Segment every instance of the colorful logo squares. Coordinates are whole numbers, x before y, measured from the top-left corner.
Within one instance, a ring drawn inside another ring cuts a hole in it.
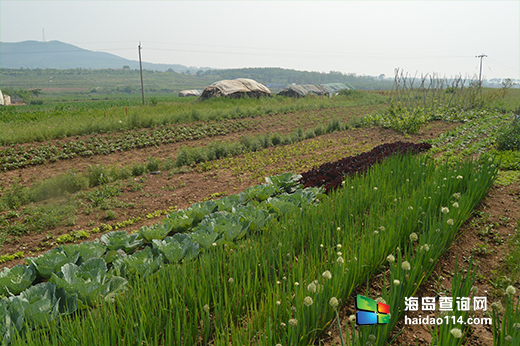
[[[355,302],[356,308],[358,310],[356,313],[356,321],[357,325],[385,324],[389,322],[389,306],[386,304],[380,303],[376,301],[360,295],[357,295]]]

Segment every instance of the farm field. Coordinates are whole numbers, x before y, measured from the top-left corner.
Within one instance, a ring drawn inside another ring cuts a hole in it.
[[[203,272],[202,260],[211,256],[234,263],[244,256],[262,256],[260,249],[271,246],[288,228],[296,233],[280,243],[292,260],[279,263],[275,255],[266,254],[265,261],[303,279],[301,289],[288,282],[278,289],[276,283],[279,273],[260,272],[266,280],[254,279],[250,286],[228,287],[238,299],[242,290],[265,290],[265,295],[239,298],[244,306],[230,307],[224,300],[234,296],[227,292],[212,298],[209,307],[199,302],[194,318],[201,321],[193,326],[178,313],[171,322],[191,328],[184,337],[178,331],[158,330],[156,336],[145,326],[137,328],[147,344],[163,344],[168,340],[191,340],[201,344],[253,343],[310,344],[336,345],[347,341],[352,329],[348,321],[355,310],[351,298],[357,293],[376,297],[386,290],[381,285],[382,279],[406,281],[410,278],[384,260],[390,252],[398,258],[423,251],[424,245],[439,246],[434,262],[424,266],[424,272],[412,271],[416,282],[411,282],[397,297],[391,289],[387,299],[396,305],[406,292],[411,296],[435,296],[453,293],[452,281],[466,274],[456,268],[478,264],[471,284],[495,300],[505,299],[504,290],[510,286],[519,288],[513,250],[520,218],[518,175],[514,151],[497,151],[497,138],[512,120],[512,113],[489,109],[468,111],[456,116],[439,114],[425,122],[416,133],[405,133],[377,125],[378,116],[388,108],[388,98],[371,96],[351,100],[347,94],[334,101],[315,99],[314,106],[306,100],[283,105],[285,111],[258,112],[249,116],[239,114],[237,100],[233,104],[235,116],[129,128],[122,117],[122,128],[38,141],[13,143],[0,148],[2,165],[0,203],[1,212],[0,255],[4,266],[11,268],[60,245],[98,239],[109,231],[120,230],[131,232],[159,224],[164,217],[197,203],[236,195],[264,182],[264,178],[288,172],[300,174],[326,163],[368,152],[382,144],[400,141],[418,143],[426,141],[434,146],[428,153],[403,160],[412,167],[394,182],[420,170],[434,181],[452,179],[449,197],[439,195],[435,205],[440,209],[449,203],[452,215],[460,215],[442,243],[435,236],[436,222],[447,221],[429,212],[421,222],[427,223],[421,248],[405,241],[417,226],[399,231],[400,224],[392,222],[391,200],[374,198],[383,206],[372,211],[381,214],[397,237],[384,237],[384,250],[379,257],[367,258],[368,269],[358,267],[342,279],[349,287],[343,287],[336,280],[330,288],[326,285],[328,264],[334,278],[354,260],[356,236],[345,233],[336,236],[327,232],[350,227],[361,232],[366,228],[360,220],[378,228],[364,210],[370,205],[365,187],[396,197],[408,190],[413,192],[409,202],[420,203],[419,192],[432,191],[426,180],[415,179],[415,185],[396,186],[390,178],[386,186],[373,186],[374,182],[385,180],[385,172],[399,168],[399,160],[389,160],[388,166],[368,170],[375,176],[365,181],[362,176],[345,179],[345,186],[359,186],[358,204],[347,204],[353,218],[342,223],[341,213],[327,215],[340,224],[324,227],[324,232],[301,233],[307,226],[281,214],[279,223],[238,241],[237,255],[231,255],[228,250],[202,251],[199,259],[171,266],[173,276],[186,275],[190,269]],[[456,340],[442,327],[434,333],[425,326],[404,326],[401,318],[373,341],[370,333],[361,333],[357,342],[383,345],[393,337],[393,345],[429,344],[432,340],[456,342],[467,341],[469,345],[495,345],[508,336],[517,338],[520,334],[511,327],[508,335],[484,326],[463,329],[464,337]],[[323,273],[318,284],[340,301],[336,304],[309,294],[312,274],[318,278]],[[290,300],[281,302],[287,310],[273,315],[272,306],[279,305],[274,296],[291,295],[306,307],[292,309]],[[235,272],[233,279],[218,283],[224,288],[238,280],[239,270],[226,267],[213,269]],[[315,223],[320,218],[319,205],[303,209]],[[327,246],[327,255],[305,247],[297,234],[309,240],[308,246]],[[480,162],[486,169],[478,169],[469,161],[490,152],[489,161]],[[137,283],[126,294],[145,294],[151,287]],[[319,202],[341,202],[348,189]],[[458,176],[463,172],[483,181],[473,184]],[[284,319],[288,332],[270,324]],[[459,200],[450,196],[459,192],[468,193],[468,198]],[[126,339],[133,328],[123,327],[120,335]],[[304,274],[306,260],[317,267]],[[405,253],[390,250],[398,244],[404,245]],[[217,276],[208,281],[209,287],[223,280]],[[166,114],[169,105],[158,103],[157,108]],[[110,344],[111,335],[95,342]],[[188,282],[185,290],[200,290]],[[132,307],[122,315],[132,319]],[[411,205],[398,205],[412,214]],[[343,250],[333,244],[342,238]],[[135,308],[143,319],[143,306]],[[72,327],[76,321],[62,322]],[[123,145],[138,138],[142,141]],[[93,321],[101,317],[95,311]]]

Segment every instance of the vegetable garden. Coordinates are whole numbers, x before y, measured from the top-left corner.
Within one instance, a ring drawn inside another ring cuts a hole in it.
[[[0,332],[6,345],[134,344],[297,345],[318,344],[383,345],[402,343],[405,297],[412,297],[433,278],[445,253],[457,242],[462,228],[475,218],[475,209],[506,171],[518,170],[515,159],[518,150],[503,151],[500,142],[512,142],[516,132],[505,132],[513,113],[487,109],[459,111],[437,109],[422,120],[423,133],[416,134],[402,121],[393,122],[389,117],[406,111],[390,106],[389,114],[378,108],[362,120],[353,111],[375,102],[365,95],[365,105],[341,95],[336,102],[317,98],[313,104],[292,99],[284,118],[299,117],[302,128],[286,123],[279,133],[261,133],[276,116],[270,112],[236,116],[237,120],[203,118],[199,123],[129,129],[77,139],[0,147],[5,180],[0,201],[2,217],[2,260],[7,266],[0,274]],[[520,340],[520,309],[513,276],[506,288],[499,285],[492,298],[502,298],[504,309],[490,309],[493,318],[491,346]],[[149,150],[131,165],[101,165],[80,171],[66,171],[45,180],[12,180],[15,174],[66,162],[83,168],[82,162]],[[358,326],[349,317],[355,293],[377,298],[390,306],[390,322],[384,325]],[[455,321],[469,313],[453,310],[451,322],[431,329],[428,344],[457,345],[473,341],[474,329]],[[452,272],[452,287],[440,296],[475,297],[479,278],[477,263],[485,258],[475,256],[464,259],[466,269]],[[30,226],[46,208],[58,208],[60,203],[73,207],[77,220],[58,221],[48,230]],[[104,211],[122,214],[113,218],[95,216]],[[148,201],[134,207],[129,196]],[[222,191],[222,187],[235,185],[237,192]],[[231,100],[233,109],[241,108],[240,100]],[[154,200],[161,201],[164,209],[152,207]],[[215,182],[217,190],[202,188]],[[518,197],[518,181],[511,188]]]

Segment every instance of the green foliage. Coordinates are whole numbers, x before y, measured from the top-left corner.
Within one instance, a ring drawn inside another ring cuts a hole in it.
[[[197,225],[205,216],[210,214],[216,211],[218,207],[215,201],[211,201],[200,202],[192,205],[188,208],[184,210],[184,213],[188,218],[193,219],[192,224]]]
[[[11,294],[16,295],[23,291],[30,286],[31,286],[36,277],[36,271],[33,266],[17,265],[12,268],[4,268],[0,273],[0,295],[4,295]]]
[[[38,202],[49,198],[60,197],[64,195],[71,194],[89,187],[89,183],[87,178],[83,175],[70,171],[62,175],[35,183],[33,187],[22,186],[16,183],[10,186],[0,199],[0,202],[10,209],[18,209],[22,206],[34,202]]]
[[[280,192],[293,193],[301,186],[299,182],[302,176],[299,174],[293,174],[288,172],[277,175],[265,178],[266,183],[273,186],[276,190],[276,191]]]
[[[159,171],[160,162],[159,160],[151,156],[147,158],[146,170],[149,172]]]
[[[24,208],[22,215],[14,214],[22,217],[20,220],[11,222],[6,222],[0,232],[6,232],[3,234],[20,235],[28,232],[39,231],[43,229],[52,229],[65,220],[73,220],[76,210],[75,201],[67,201],[69,202],[35,206],[31,205]]]
[[[254,208],[263,214],[268,207],[274,216],[284,209],[290,213],[270,221],[250,236],[234,244],[225,239],[240,238],[243,232],[243,225],[261,219],[261,213],[247,219],[245,211],[259,202],[235,207],[236,215],[221,212],[203,217],[196,233],[178,235],[161,243],[156,240],[152,255],[163,255],[159,248],[163,247],[172,262],[182,261],[182,265],[170,265],[145,278],[132,280],[132,288],[119,297],[100,290],[95,310],[79,314],[87,318],[61,319],[59,328],[52,326],[48,331],[34,330],[24,336],[28,344],[37,345],[52,337],[63,344],[73,343],[106,345],[118,343],[131,344],[145,341],[156,343],[196,344],[204,339],[215,344],[247,344],[256,333],[266,331],[264,345],[285,344],[311,344],[335,316],[329,302],[333,296],[339,302],[346,302],[356,288],[381,267],[389,253],[395,254],[399,263],[389,272],[401,281],[402,286],[382,290],[397,322],[403,309],[404,296],[410,296],[427,277],[445,250],[449,248],[459,228],[491,186],[497,168],[493,161],[464,162],[452,168],[446,165],[438,166],[428,157],[408,157],[391,158],[374,167],[365,175],[346,178],[345,187],[334,192],[316,207],[310,193],[298,193],[298,197],[284,194],[269,198]],[[91,259],[80,266],[67,264],[51,280],[68,287],[69,282],[76,281],[80,288],[70,288],[83,303],[88,303],[91,289],[111,275],[102,275],[107,266],[90,264]],[[190,261],[186,260],[188,243],[194,239],[204,250]],[[245,194],[227,203],[198,206],[212,210],[247,198]],[[377,325],[384,341],[392,330]],[[409,239],[411,231],[418,234],[419,244],[411,244]],[[366,344],[368,335],[368,327],[359,334],[362,344]],[[403,260],[410,262],[411,271],[400,269]],[[234,322],[245,317],[250,323],[239,327]],[[126,257],[113,255],[113,263]],[[315,293],[307,286],[310,282],[316,285]],[[440,211],[447,205],[451,206],[447,214]],[[135,272],[143,270],[137,262]],[[151,261],[150,253],[141,255]],[[459,207],[452,206],[456,198]],[[107,294],[110,302],[101,298]],[[307,297],[313,298],[309,306]],[[379,251],[373,251],[375,243]],[[272,332],[269,326],[277,326]]]
[[[131,278],[141,277],[146,278],[158,270],[163,263],[163,255],[156,256],[155,258],[150,247],[146,247],[144,250],[136,252],[134,254],[122,257],[114,261],[110,270],[109,273],[116,276]]]
[[[470,311],[461,311],[457,308],[455,311],[451,311],[442,316],[442,318],[445,323],[433,325],[432,336],[432,343],[439,345],[450,345],[457,346],[465,344],[465,335],[470,331],[469,326],[464,324],[470,316]],[[471,262],[470,267],[465,274],[462,271],[460,266],[455,265],[455,272],[453,277],[451,295],[454,302],[457,298],[466,297],[473,299],[476,293],[471,291],[475,281],[477,271]],[[462,333],[462,337],[455,337],[451,332],[453,328],[459,328]]]
[[[516,150],[516,151],[520,150],[520,120],[514,120],[513,124],[501,129],[497,138],[497,146],[498,150]]]
[[[250,222],[245,220],[240,214],[231,214],[224,211],[216,212],[205,216],[197,226],[193,228],[193,232],[197,234],[199,230],[203,230],[206,233],[210,234],[212,233],[217,235],[217,238],[221,238],[223,240],[232,242],[245,236],[249,228]],[[207,247],[207,240],[205,244]]]
[[[13,259],[22,258],[24,257],[24,255],[23,251],[20,251],[13,254],[8,254],[0,255],[0,264],[6,262],[13,260]]]
[[[205,147],[182,147],[178,154],[175,164],[178,167],[200,163],[238,155],[251,152],[256,152],[269,147],[290,144],[294,143],[325,134],[346,130],[349,126],[341,123],[337,118],[328,123],[326,128],[320,124],[313,129],[309,129],[304,133],[301,128],[295,129],[292,133],[285,135],[277,133],[252,136],[250,135],[244,136],[237,142],[228,142],[216,141],[211,143]]]
[[[62,247],[64,253],[66,253],[69,258],[73,258],[79,255],[77,264],[80,264],[92,258],[100,258],[106,251],[106,247],[102,244],[97,241],[88,241],[78,244],[72,244]]]
[[[499,171],[499,173],[495,183],[497,185],[504,186],[508,186],[520,180],[520,171]]]
[[[402,106],[400,102],[395,106],[392,100],[386,114],[377,115],[366,117],[365,120],[368,124],[374,124],[382,126],[386,128],[392,128],[403,133],[415,133],[419,132],[420,128],[430,120],[423,108],[418,107],[410,111]]]
[[[3,88],[3,93],[12,97],[16,97],[22,99],[23,103],[39,104],[43,104],[38,102],[34,103],[30,100],[34,97],[38,97],[41,93],[41,89],[25,90],[27,89],[20,88],[16,90],[17,89]]]
[[[520,150],[508,150],[502,151],[494,150],[490,150],[489,153],[497,157],[497,161],[498,161],[500,165],[500,169],[505,170],[520,170]]]
[[[153,240],[153,246],[154,250],[162,254],[164,257],[166,263],[178,263],[184,259],[189,260],[195,258],[199,253],[199,243],[193,241],[189,235],[181,234],[176,234],[171,237],[167,237],[163,240]]]
[[[57,288],[54,284],[47,282],[35,285],[29,288],[20,294],[19,298],[23,306],[25,319],[28,325],[32,326],[37,325],[44,327],[48,326],[50,320],[56,320],[60,314],[70,314],[77,309],[77,298],[74,296],[69,294],[62,289]]]
[[[130,253],[134,251],[142,245],[143,245],[142,239],[138,239],[138,233],[129,234],[125,231],[112,231],[102,235],[100,239],[102,243],[106,246],[107,250],[117,250],[121,249],[126,252]]]
[[[0,301],[0,336],[2,339],[2,345],[9,345],[12,340],[17,332],[21,331],[23,327],[24,318],[23,309],[20,300],[11,300],[7,298],[2,298]]]
[[[266,209],[256,208],[252,205],[239,205],[234,209],[234,213],[241,216],[243,220],[249,223],[249,230],[252,232],[257,232],[264,228],[264,227],[268,222],[271,218],[271,216]]]
[[[105,262],[102,258],[91,258],[85,262],[80,266],[71,263],[63,265],[57,274],[52,273],[50,280],[56,287],[65,289],[68,293],[77,295],[78,299],[84,304],[93,307],[101,299],[109,300],[117,293],[125,289],[128,283],[126,279],[117,276],[107,275],[107,266]]]
[[[260,202],[266,200],[272,196],[277,192],[277,189],[272,185],[266,184],[262,184],[264,185],[259,185],[248,188],[242,192],[251,200],[256,200]]]
[[[190,102],[181,98],[166,99],[154,106],[142,106],[136,101],[105,101],[86,103],[67,103],[32,106],[6,107],[0,108],[0,145],[4,145],[64,138],[74,136],[105,133],[111,133],[104,138],[95,137],[58,143],[64,146],[64,152],[52,146],[34,156],[35,162],[30,164],[37,163],[37,159],[51,159],[66,158],[76,155],[86,156],[126,150],[135,147],[153,146],[164,142],[169,143],[194,138],[227,133],[237,130],[232,122],[206,123],[220,120],[262,116],[269,114],[338,107],[349,107],[382,103],[387,99],[377,94],[370,94],[362,99],[352,99],[346,96],[338,96],[331,98],[320,98],[318,103],[314,98],[295,99],[278,96],[266,99],[233,99],[219,98],[201,102]],[[186,124],[194,121],[204,121],[193,125],[188,129],[184,126],[167,126],[165,125]],[[238,126],[245,126],[237,120]]]
[[[180,210],[182,211],[173,212],[167,215],[164,221],[165,226],[170,229],[170,231],[174,233],[183,232],[189,229],[193,225],[194,221],[194,217],[188,215],[184,210]],[[146,232],[144,232],[143,236],[145,236]]]
[[[7,208],[12,209],[17,209],[24,205],[29,203],[33,200],[30,191],[27,187],[15,183],[5,192],[1,198],[3,203]]]
[[[149,243],[151,243],[153,239],[159,240],[163,240],[170,232],[174,227],[169,224],[165,223],[158,224],[150,226],[142,226],[138,233],[139,235],[139,239],[142,239]]]
[[[70,254],[64,251],[62,247],[57,247],[43,254],[36,258],[29,257],[25,259],[26,263],[33,264],[36,269],[38,276],[44,279],[49,279],[52,273],[57,273],[64,264],[71,263],[77,263],[80,255],[79,253]]]
[[[61,244],[70,242],[74,241],[74,239],[71,234],[66,233],[66,234],[61,235],[55,239],[57,244]]]

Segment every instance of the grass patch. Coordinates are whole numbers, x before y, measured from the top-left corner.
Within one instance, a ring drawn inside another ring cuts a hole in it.
[[[258,99],[254,98],[236,99],[218,98],[200,102],[189,102],[177,98],[172,102],[143,106],[108,106],[100,109],[94,105],[89,105],[79,108],[73,104],[41,108],[34,106],[30,108],[23,108],[26,106],[0,108],[0,117],[7,116],[14,121],[4,123],[0,129],[0,145],[40,141],[80,135],[105,133],[113,131],[121,131],[139,128],[153,128],[170,124],[180,124],[201,121],[232,119],[261,116],[269,114],[293,112],[303,110],[339,107],[349,107],[385,103],[386,97],[371,93],[365,93],[365,97],[358,99],[345,96],[294,99],[279,96]]]

